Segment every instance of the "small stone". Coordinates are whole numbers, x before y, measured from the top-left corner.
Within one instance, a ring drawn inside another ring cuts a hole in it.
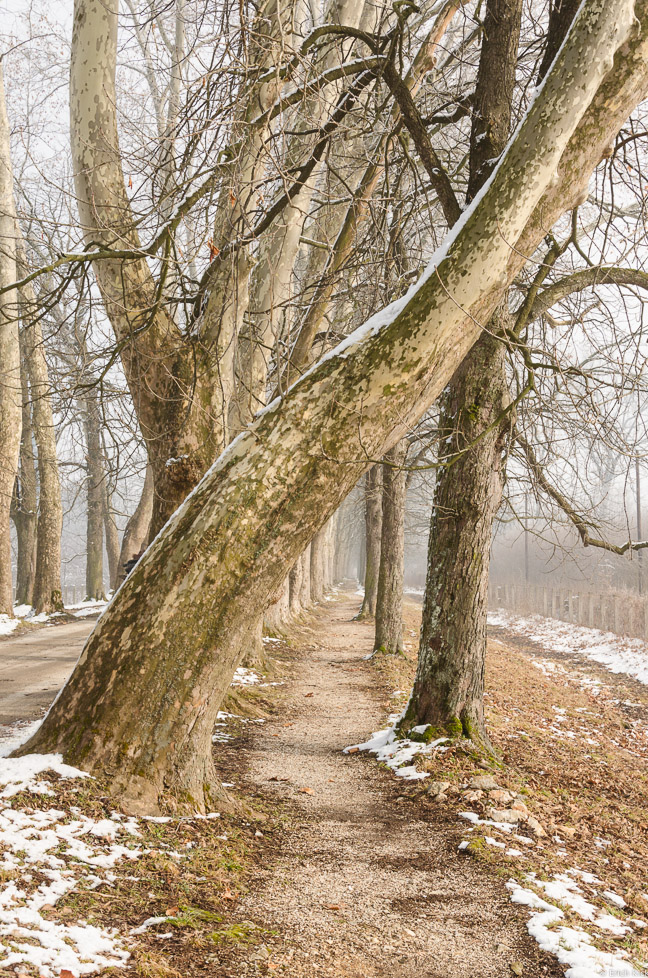
[[[516,824],[525,818],[523,813],[510,809],[497,809],[490,807],[486,811],[486,815],[490,820],[511,824]]]
[[[450,786],[451,786],[451,782],[434,781],[429,784],[429,786],[427,790],[429,795],[435,796],[441,793],[445,793]]]
[[[434,796],[433,799],[436,802],[441,803],[446,802],[448,799],[448,795],[442,792],[440,792]]]
[[[511,810],[518,811],[524,814],[528,814],[528,809],[525,803],[519,800],[515,800],[510,806]]]
[[[513,962],[510,966],[511,971],[514,975],[519,976],[523,976],[523,967],[520,962]]]
[[[473,803],[479,801],[483,796],[483,791],[479,790],[469,790],[463,792],[462,796],[465,801],[469,803]]]
[[[485,791],[496,790],[500,788],[500,786],[495,780],[492,775],[479,775],[472,778],[470,782],[470,787],[474,789],[485,790]]]
[[[509,803],[513,801],[514,797],[509,791],[501,789],[497,789],[489,792],[489,799],[502,807],[506,807]]]
[[[546,835],[546,833],[544,829],[540,823],[536,818],[532,816],[528,816],[526,823],[529,829],[534,835],[538,837],[542,837]]]

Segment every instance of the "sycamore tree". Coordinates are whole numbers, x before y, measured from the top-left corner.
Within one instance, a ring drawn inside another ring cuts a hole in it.
[[[152,809],[166,802],[201,808],[223,798],[211,761],[211,735],[215,717],[251,628],[296,559],[372,462],[394,446],[437,398],[496,310],[511,282],[551,225],[580,198],[605,147],[646,92],[648,84],[648,3],[586,1],[533,103],[487,184],[462,216],[417,283],[402,298],[375,315],[278,397],[232,442],[166,524],[96,626],[69,681],[41,727],[21,752],[58,750],[86,770],[109,775],[114,792],[133,809]]]

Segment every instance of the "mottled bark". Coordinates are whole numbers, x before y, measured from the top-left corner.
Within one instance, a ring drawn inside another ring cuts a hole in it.
[[[10,525],[11,506],[20,453],[22,416],[22,388],[20,372],[18,313],[15,293],[7,292],[0,296],[0,613],[11,614],[13,606],[13,591]],[[16,280],[15,227],[16,218],[13,194],[13,178],[10,147],[10,131],[5,100],[2,66],[0,61],[0,285],[5,287]]]
[[[364,596],[359,618],[373,618],[376,613],[376,605],[380,564],[382,523],[382,469],[380,465],[375,465],[365,474],[365,496],[364,500],[365,516],[365,557],[364,580]]]
[[[645,34],[622,47],[612,76],[603,81],[615,51],[630,35],[635,4],[588,0],[571,35],[483,197],[467,212],[449,247],[437,257],[413,291],[395,303],[319,363],[231,444],[158,536],[95,627],[73,673],[38,732],[20,751],[61,750],[67,759],[111,778],[112,791],[130,808],[149,811],[172,799],[186,807],[202,807],[223,793],[211,762],[211,735],[216,714],[256,621],[256,614],[283,585],[286,571],[367,469],[367,459],[381,457],[398,442],[439,395],[480,333],[479,322],[487,322],[529,251],[512,250],[539,207],[547,220],[561,214],[566,185],[555,175],[565,153],[588,160],[592,145],[579,148],[579,122],[594,101],[599,145],[611,137],[604,129],[631,111],[648,88]],[[636,6],[648,28],[647,1]],[[596,97],[600,86],[606,90],[605,101]],[[581,187],[589,174],[580,170]]]
[[[61,538],[63,522],[63,511],[57,453],[56,432],[51,401],[52,393],[37,300],[32,285],[28,284],[19,292],[19,305],[22,322],[22,343],[24,348],[32,405],[33,434],[37,450],[39,491],[38,506],[36,559],[33,603],[36,613],[50,613],[63,610],[61,586]],[[21,278],[27,275],[28,269],[22,235],[17,224],[17,274]]]
[[[400,653],[403,649],[403,594],[404,572],[404,535],[407,474],[404,468],[407,451],[407,443],[404,439],[387,453],[382,470],[382,517],[380,559],[375,617],[376,621],[374,649],[388,653]]]
[[[427,575],[417,673],[405,722],[407,726],[429,723],[435,732],[470,737],[487,746],[483,709],[489,557],[493,522],[501,503],[504,471],[504,450],[508,427],[498,420],[509,401],[503,343],[491,335],[485,333],[466,359],[442,399],[440,417],[440,445],[446,467],[439,469],[431,520]]]
[[[151,465],[147,465],[145,477],[137,507],[127,522],[122,539],[118,565],[118,585],[125,576],[125,565],[131,558],[140,553],[147,543],[153,507],[153,477]]]

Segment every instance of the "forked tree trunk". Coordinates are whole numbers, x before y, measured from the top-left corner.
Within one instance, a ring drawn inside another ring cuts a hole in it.
[[[373,465],[365,475],[365,531],[366,549],[364,583],[364,596],[359,618],[373,618],[376,613],[376,605],[380,564],[382,523],[382,469],[380,465]]]
[[[508,425],[497,422],[509,400],[503,344],[490,334],[484,334],[466,359],[441,401],[440,440],[449,467],[440,469],[436,485],[431,521],[427,577],[416,679],[404,723],[406,727],[431,723],[434,733],[465,736],[489,746],[484,724],[483,705],[489,555],[493,523],[501,502],[504,471],[504,450]]]
[[[482,199],[466,212],[461,227],[412,291],[372,320],[317,365],[231,444],[158,536],[95,627],[71,677],[36,734],[19,751],[62,751],[67,760],[110,777],[112,791],[131,809],[151,811],[165,802],[200,808],[224,797],[211,759],[211,736],[217,711],[256,624],[258,612],[282,586],[286,571],[364,473],[366,457],[382,457],[421,416],[444,388],[490,316],[531,250],[520,250],[519,241],[537,245],[545,231],[581,191],[601,150],[648,87],[647,43],[633,36],[616,59],[613,74],[603,82],[614,52],[630,35],[635,9],[642,14],[642,29],[648,28],[648,0],[637,5],[589,0]],[[583,121],[588,138],[584,146],[575,130],[592,102],[593,115]]]
[[[32,605],[36,564],[37,492],[36,462],[33,447],[33,433],[31,419],[31,404],[23,341],[21,331],[20,346],[21,366],[20,370],[23,395],[22,410],[22,430],[20,448],[19,470],[14,487],[14,496],[12,504],[12,517],[16,529],[17,543],[16,584],[16,605]]]
[[[378,579],[374,649],[385,653],[399,653],[403,651],[403,594],[404,572],[404,535],[407,474],[404,467],[407,451],[407,443],[405,438],[386,454],[382,475],[382,523],[380,561]]]
[[[125,578],[125,566],[128,561],[142,551],[148,540],[149,530],[153,508],[153,473],[149,463],[146,469],[145,478],[137,507],[127,522],[122,539],[121,548],[119,555],[117,585]]]
[[[15,292],[8,292],[0,295],[0,613],[12,615],[13,591],[10,522],[11,506],[20,453],[22,415],[22,388],[20,370],[18,311]],[[10,148],[10,131],[6,108],[2,67],[0,62],[0,286],[6,286],[16,281],[15,234],[16,217],[13,194],[13,179]]]

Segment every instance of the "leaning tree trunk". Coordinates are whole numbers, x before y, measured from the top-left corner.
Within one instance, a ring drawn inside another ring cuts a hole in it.
[[[21,384],[23,393],[22,410],[22,429],[20,449],[19,470],[14,486],[14,496],[12,504],[12,517],[16,529],[17,545],[16,580],[16,605],[32,605],[36,564],[37,501],[37,488],[36,463],[33,446],[33,434],[31,416],[31,403],[23,343],[21,334],[20,348],[21,364]]]
[[[87,510],[86,539],[86,600],[105,600],[103,580],[103,545],[104,475],[101,448],[101,420],[96,390],[89,390],[85,399],[85,410],[84,423],[86,439],[86,488]]]
[[[365,474],[365,531],[366,549],[364,583],[364,596],[359,619],[372,618],[376,615],[376,607],[381,549],[382,515],[382,470],[380,465],[375,465]]]
[[[151,465],[147,464],[145,477],[138,505],[126,524],[122,540],[118,563],[118,573],[116,584],[119,585],[125,576],[125,565],[132,558],[141,552],[147,543],[153,508],[153,475]]]
[[[21,316],[23,321],[23,338],[32,402],[32,417],[34,438],[37,449],[39,488],[36,561],[33,602],[36,613],[49,613],[63,610],[61,586],[61,540],[63,521],[63,511],[57,454],[56,433],[51,401],[52,393],[37,300],[33,289],[29,283],[19,291]],[[17,270],[20,277],[24,277],[28,271],[23,239],[19,233],[17,251]]]
[[[586,0],[571,34],[483,196],[464,215],[461,226],[410,292],[372,319],[312,369],[231,444],[169,521],[99,620],[72,675],[37,732],[19,751],[61,751],[67,760],[109,777],[113,793],[131,810],[153,810],[168,801],[191,809],[225,799],[211,758],[211,736],[217,712],[257,620],[257,612],[282,588],[286,571],[368,468],[363,458],[381,457],[399,441],[443,390],[497,306],[505,290],[549,227],[582,191],[601,150],[648,89],[648,0],[613,4]],[[635,10],[642,15],[642,43],[633,31]]]
[[[0,294],[0,613],[12,615],[13,599],[10,518],[14,484],[18,469],[21,438],[22,408],[22,388],[20,372],[18,313],[15,292]],[[0,62],[0,287],[5,287],[16,281],[15,237],[16,218],[13,194],[13,180],[10,145],[10,130],[5,101],[2,67]]]
[[[435,732],[468,737],[488,746],[484,725],[483,706],[489,556],[493,522],[501,503],[504,473],[504,450],[508,425],[500,419],[509,400],[503,343],[491,334],[484,334],[455,376],[442,400],[439,428],[446,466],[441,468],[436,483],[430,533],[427,577],[416,679],[405,719],[405,726],[431,724]]]
[[[407,451],[407,443],[405,438],[386,455],[382,476],[382,526],[376,609],[376,620],[374,650],[389,653],[399,653],[403,651],[403,594],[404,572],[404,535],[407,474],[404,468]]]

